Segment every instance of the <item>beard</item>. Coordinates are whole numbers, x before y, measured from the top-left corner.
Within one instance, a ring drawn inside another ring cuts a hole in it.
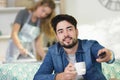
[[[68,36],[62,40],[65,41],[66,38],[72,39],[72,43],[67,45],[62,42],[60,42],[62,47],[69,49],[74,47],[77,43],[78,42],[77,38],[74,38],[74,39],[71,37]]]

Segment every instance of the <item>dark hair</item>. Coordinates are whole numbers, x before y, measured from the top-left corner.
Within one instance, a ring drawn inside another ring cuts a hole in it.
[[[74,25],[75,29],[76,29],[77,22],[75,18],[73,16],[66,14],[60,14],[56,16],[51,20],[51,24],[55,32],[56,32],[56,28],[57,24],[61,21],[65,21],[63,20],[67,21],[73,25]]]

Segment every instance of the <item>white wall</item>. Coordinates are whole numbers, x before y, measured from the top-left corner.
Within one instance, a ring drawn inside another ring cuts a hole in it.
[[[119,12],[111,11],[103,7],[99,2],[99,0],[65,0],[66,8],[65,12],[70,14],[74,16],[75,18],[76,16],[76,18],[80,24],[81,24],[91,23],[89,24],[94,23],[104,19],[107,19],[115,17],[120,17],[120,10]]]
[[[119,55],[120,49],[119,50],[120,46],[120,41],[119,43],[120,37],[119,38],[120,34],[120,10],[119,12],[111,11],[102,6],[99,2],[99,0],[65,0],[65,6],[66,8],[65,13],[67,13],[73,16],[77,19],[78,23],[79,34],[79,38],[83,39],[87,38],[85,39],[94,39],[98,41],[103,45],[108,48],[113,50],[115,52],[116,58],[120,57],[120,53]]]
[[[16,15],[19,10],[19,9],[15,11],[13,10],[10,11],[9,9],[8,12],[6,8],[6,10],[2,10],[1,8],[0,13],[0,30],[2,31],[2,35],[10,35],[11,31],[11,28],[14,21]]]
[[[2,31],[2,37],[0,34],[0,61],[4,61],[5,60],[4,57],[5,59],[6,50],[8,46],[8,41],[10,38],[11,32],[11,28],[14,21],[16,15],[20,9],[16,9],[12,8],[14,9],[10,8],[6,9],[2,8],[4,9],[0,8],[0,31]]]

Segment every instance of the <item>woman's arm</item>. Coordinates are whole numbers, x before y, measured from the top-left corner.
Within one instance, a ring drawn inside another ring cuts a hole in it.
[[[18,33],[20,29],[20,24],[16,23],[15,22],[12,28],[12,32],[11,36],[15,45],[17,46],[20,52],[20,53],[24,54],[27,53],[27,50],[25,49],[24,48],[22,45],[18,36]]]
[[[42,57],[43,60],[46,54],[43,46],[43,34],[41,33],[39,37],[35,40],[35,47],[36,51],[38,54],[38,55]]]

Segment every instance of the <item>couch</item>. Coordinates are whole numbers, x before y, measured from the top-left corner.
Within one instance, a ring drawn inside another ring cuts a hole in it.
[[[18,63],[12,63],[0,64],[0,80],[33,80],[34,75],[38,69],[41,64],[41,62],[20,62]],[[120,60],[116,60],[113,64],[102,63],[103,72],[107,79],[108,80],[120,80]]]

